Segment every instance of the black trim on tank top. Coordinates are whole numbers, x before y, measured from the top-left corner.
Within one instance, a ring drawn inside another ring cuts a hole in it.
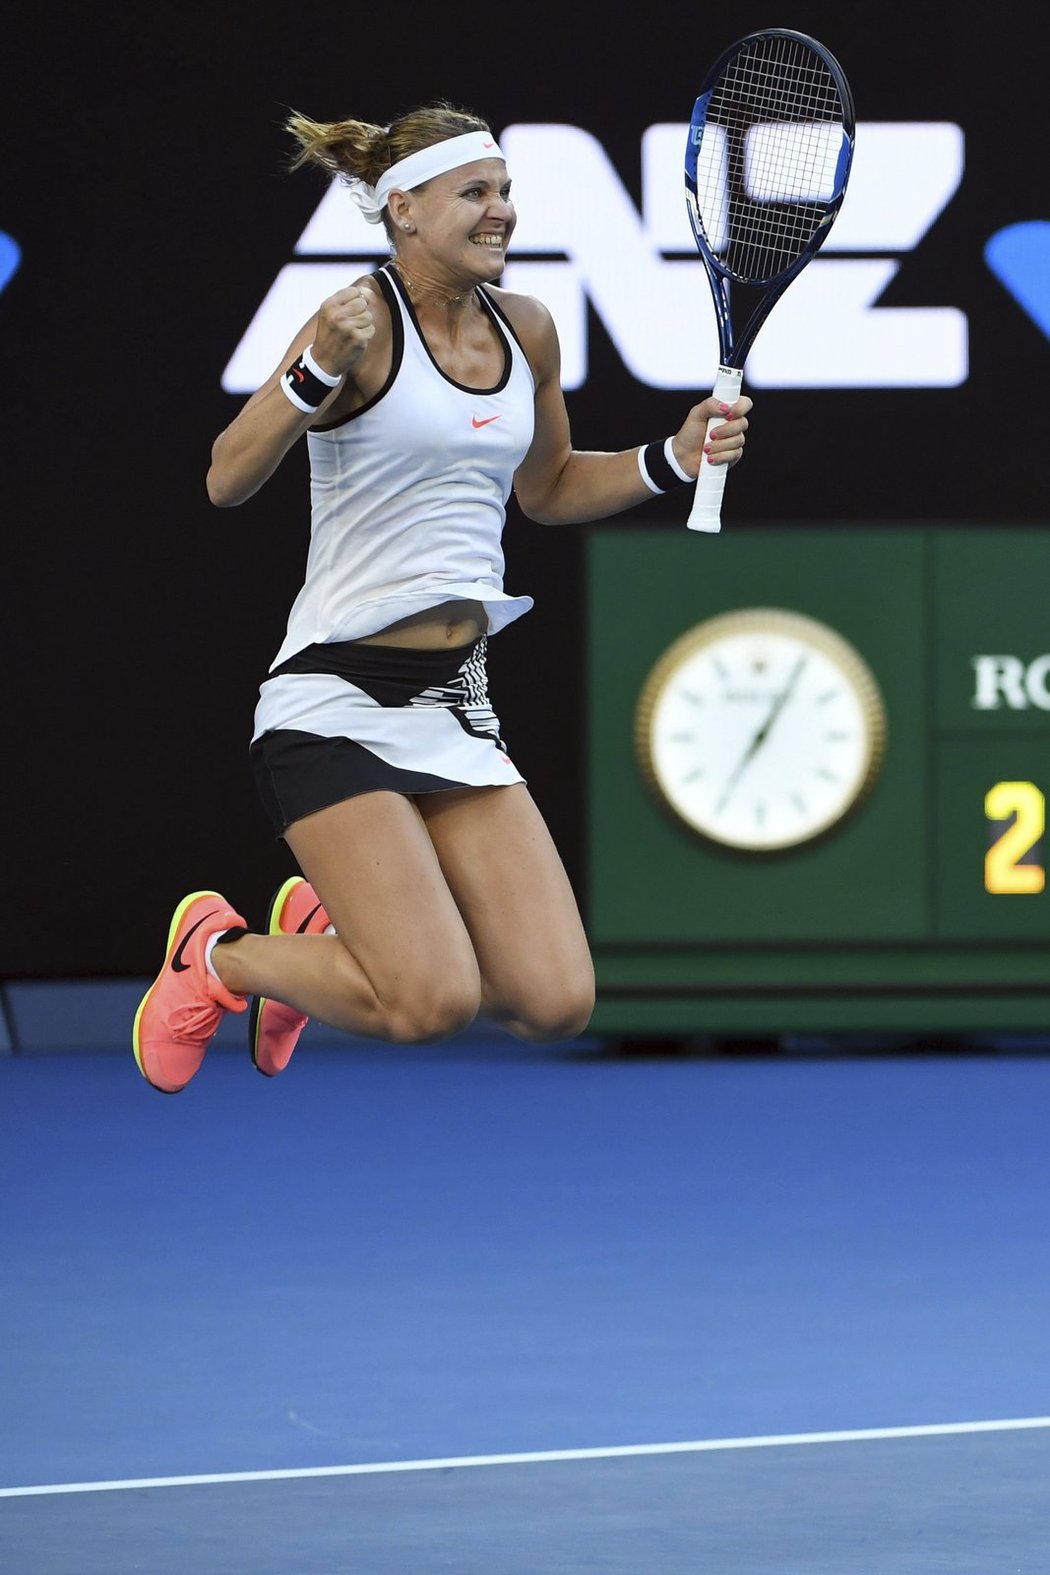
[[[422,346],[437,373],[449,384],[459,390],[475,396],[495,395],[503,391],[509,383],[513,365],[513,353],[493,305],[480,286],[475,287],[474,293],[488,314],[503,348],[504,358],[504,369],[501,379],[494,385],[484,388],[477,388],[458,382],[443,370],[433,354],[420,325],[406,288],[391,266],[389,276],[397,291]]]
[[[480,285],[478,289],[489,308],[499,319],[521,351],[528,365],[528,356],[524,346],[514,326],[505,312],[490,294],[488,288]]]

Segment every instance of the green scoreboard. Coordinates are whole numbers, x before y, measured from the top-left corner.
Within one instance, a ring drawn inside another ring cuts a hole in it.
[[[588,919],[598,978],[597,1032],[666,1035],[894,1030],[906,1033],[1050,1031],[1050,897],[1045,878],[1045,810],[1050,781],[1050,530],[1008,528],[862,528],[842,526],[762,528],[702,537],[679,527],[596,527],[588,538]]]

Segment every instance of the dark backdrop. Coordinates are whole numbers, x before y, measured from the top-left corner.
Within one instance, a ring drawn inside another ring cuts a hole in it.
[[[751,446],[727,499],[727,527],[872,520],[990,524],[1044,517],[1048,340],[983,266],[982,244],[997,228],[1047,212],[1042,7],[1011,7],[1014,43],[964,27],[954,6],[820,3],[704,9],[668,2],[612,18],[543,1],[519,8],[297,5],[26,7],[8,30],[1,228],[18,240],[23,263],[0,296],[0,334],[4,347],[4,853],[0,977],[151,974],[172,904],[194,886],[217,886],[258,921],[273,884],[292,868],[257,808],[245,761],[254,700],[301,576],[307,537],[305,452],[295,452],[259,497],[236,511],[213,511],[203,489],[210,442],[241,403],[219,387],[223,365],[322,195],[315,179],[284,174],[284,107],[380,120],[440,95],[480,110],[493,123],[564,121],[597,134],[637,200],[639,136],[650,123],[687,119],[704,69],[726,44],[756,25],[789,25],[821,36],[847,67],[862,120],[953,120],[967,131],[965,184],[890,286],[887,304],[955,304],[970,317],[970,380],[957,390],[758,392]],[[507,584],[535,593],[538,608],[492,644],[493,684],[506,731],[581,888],[584,683],[582,652],[584,530],[543,531],[511,509]],[[568,398],[577,447],[620,448],[676,428],[689,399],[635,382],[592,317],[590,379]],[[689,501],[683,492],[644,510],[654,529],[679,529]]]

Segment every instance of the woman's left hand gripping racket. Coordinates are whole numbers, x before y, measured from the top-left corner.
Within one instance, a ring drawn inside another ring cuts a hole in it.
[[[721,358],[713,396],[731,406],[739,396],[745,359],[763,322],[780,296],[825,241],[843,200],[853,155],[855,122],[852,95],[840,65],[822,45],[803,34],[783,29],[769,29],[743,37],[714,64],[693,109],[685,160],[686,203],[694,235],[710,286],[716,313]],[[688,527],[717,533],[727,466],[711,464],[703,455]],[[753,304],[746,320],[737,307],[735,325],[730,308],[730,287],[748,287]],[[708,433],[723,422],[720,417],[708,424]]]

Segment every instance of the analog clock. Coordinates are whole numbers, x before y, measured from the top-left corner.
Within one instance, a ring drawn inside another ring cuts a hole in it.
[[[875,676],[856,649],[832,628],[807,616],[781,609],[750,608],[730,612],[703,622],[671,645],[652,669],[641,692],[636,715],[636,747],[642,771],[660,802],[695,832],[725,846],[755,852],[790,848],[820,837],[844,818],[869,792],[881,766],[886,740],[886,712]]]

